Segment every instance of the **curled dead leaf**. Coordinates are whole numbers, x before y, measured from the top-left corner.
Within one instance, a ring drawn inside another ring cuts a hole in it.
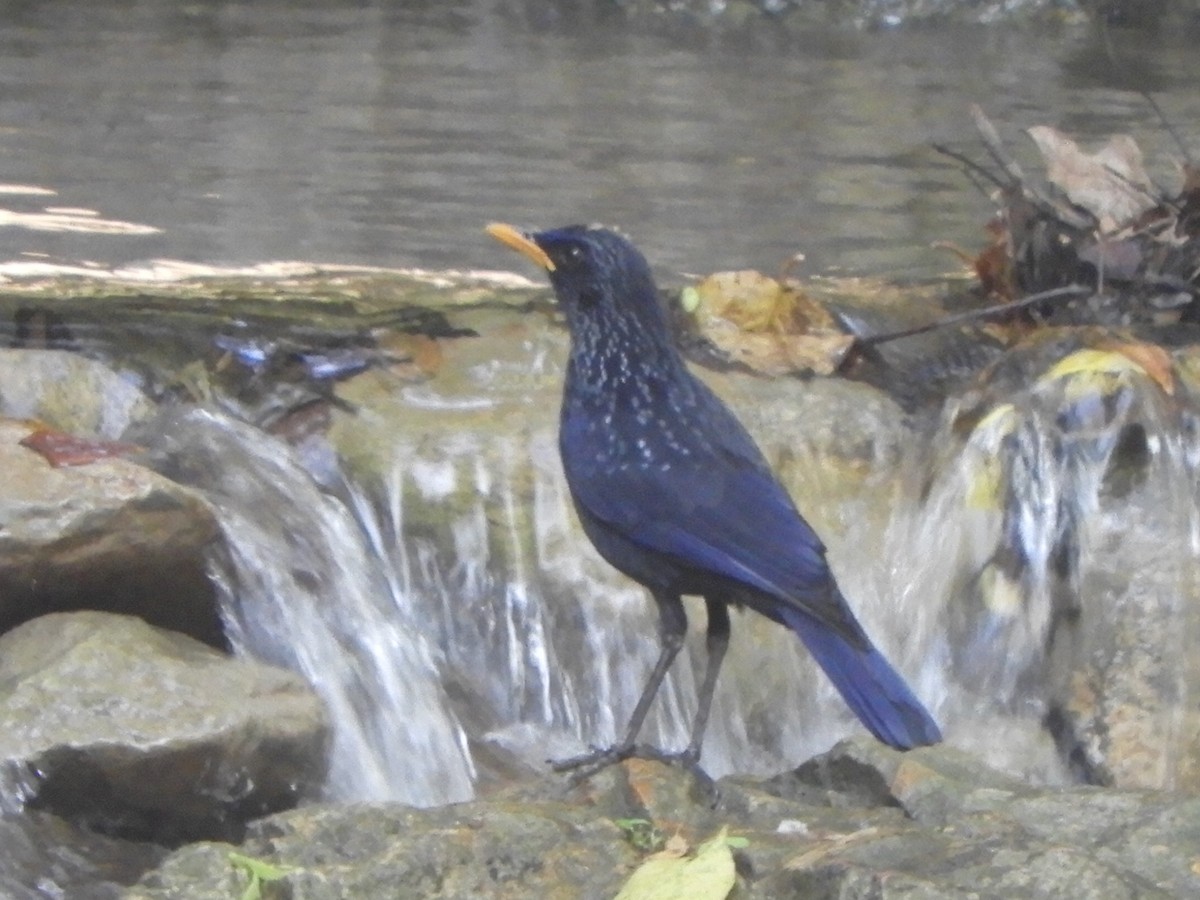
[[[689,296],[689,306],[703,335],[732,360],[760,373],[775,376],[799,373],[829,374],[836,370],[853,342],[853,338],[837,329],[833,316],[822,306],[792,284],[785,285],[757,271],[747,271],[715,273],[700,282]]]
[[[853,336],[837,333],[807,334],[794,335],[762,334],[742,332],[729,323],[715,322],[705,332],[706,337],[732,360],[736,361],[759,373],[775,377],[799,373],[831,374],[836,370],[853,343]]]
[[[1090,212],[1099,224],[1101,233],[1110,234],[1133,222],[1138,216],[1157,205],[1155,188],[1144,168],[1141,150],[1131,136],[1123,134],[1113,135],[1105,146],[1095,153],[1086,153],[1074,141],[1052,127],[1043,125],[1029,128],[1027,132],[1036,144],[1045,164],[1047,178],[1064,192],[1072,203]]]

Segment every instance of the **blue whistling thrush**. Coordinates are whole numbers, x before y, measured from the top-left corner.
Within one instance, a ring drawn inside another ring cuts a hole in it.
[[[942,740],[938,726],[900,676],[873,645],[846,602],[826,562],[824,546],[774,476],[749,434],[724,404],[689,371],[677,349],[646,259],[623,235],[598,227],[577,225],[528,234],[507,225],[492,224],[487,232],[546,268],[570,330],[571,344],[560,418],[560,451],[568,486],[585,533],[608,563],[649,589],[659,608],[661,651],[620,743],[553,764],[559,771],[575,769],[579,778],[629,756],[646,756],[697,766],[715,684],[730,636],[729,604],[743,605],[790,629],[799,637],[865,727],[881,742],[901,750]],[[681,595],[702,595],[707,608],[707,665],[688,747],[676,755],[636,744],[637,735],[660,685],[684,641],[687,624]]]

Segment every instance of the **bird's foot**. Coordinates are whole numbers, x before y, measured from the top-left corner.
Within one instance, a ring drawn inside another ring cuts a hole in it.
[[[637,747],[631,744],[622,744],[605,748],[593,747],[586,753],[560,760],[550,760],[552,771],[559,772],[572,772],[569,782],[572,786],[578,784],[607,767],[620,762],[636,754]]]
[[[684,769],[708,786],[713,785],[712,779],[699,765],[699,749],[691,747],[679,752],[668,752],[645,744],[622,744],[604,748],[593,747],[590,752],[566,759],[551,761],[551,767],[556,772],[571,772],[569,783],[576,786],[608,766],[632,758],[651,760]]]

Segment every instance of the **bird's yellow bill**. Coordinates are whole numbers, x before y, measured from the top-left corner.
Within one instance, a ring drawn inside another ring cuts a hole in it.
[[[535,263],[549,271],[555,271],[555,265],[543,249],[523,233],[511,225],[500,223],[491,223],[486,226],[485,231],[495,239],[526,256]]]

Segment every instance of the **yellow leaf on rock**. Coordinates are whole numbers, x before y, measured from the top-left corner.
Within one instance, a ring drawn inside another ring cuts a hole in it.
[[[1078,382],[1072,392],[1078,394],[1091,390],[1106,395],[1121,381],[1131,375],[1147,378],[1153,381],[1168,395],[1172,395],[1176,386],[1172,359],[1164,349],[1152,344],[1132,342],[1121,342],[1102,349],[1083,349],[1064,357],[1039,378],[1038,385],[1045,385],[1053,381],[1070,378]]]
[[[1060,360],[1045,373],[1038,381],[1043,383],[1075,375],[1115,375],[1125,372],[1145,373],[1141,367],[1126,355],[1107,350],[1084,349],[1072,353]]]
[[[965,503],[968,508],[984,510],[995,510],[1001,508],[1001,494],[1004,473],[999,450],[1004,440],[1013,432],[1017,425],[1017,413],[1013,404],[1005,403],[997,406],[980,419],[972,431],[967,451],[963,455],[967,478]]]
[[[1126,357],[1135,363],[1170,396],[1174,394],[1175,382],[1172,357],[1167,350],[1156,344],[1141,342],[1121,342],[1113,344],[1107,348]]]
[[[736,869],[727,836],[727,829],[723,828],[717,836],[699,846],[694,857],[683,857],[662,853],[648,859],[628,878],[615,900],[725,900],[736,883]]]

